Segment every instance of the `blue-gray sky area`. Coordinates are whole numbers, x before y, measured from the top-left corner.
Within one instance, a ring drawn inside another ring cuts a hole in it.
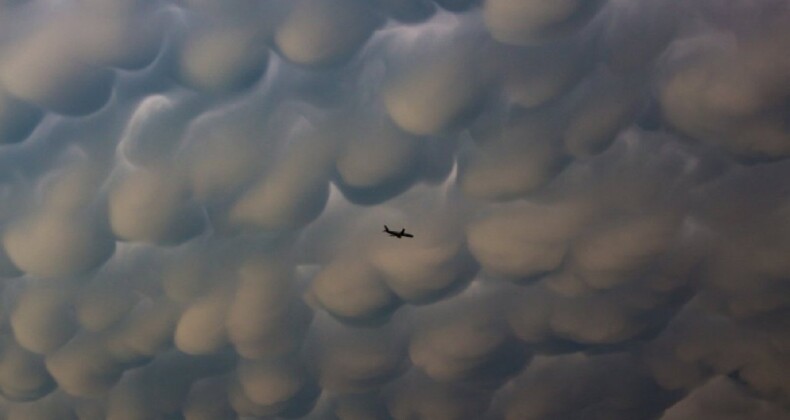
[[[790,418],[790,0],[0,0],[0,420],[778,420]],[[415,236],[401,239],[383,232],[384,225]]]

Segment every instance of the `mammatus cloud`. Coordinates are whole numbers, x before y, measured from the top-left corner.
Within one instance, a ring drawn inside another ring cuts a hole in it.
[[[790,417],[790,223],[790,57],[790,8],[786,0],[295,0],[26,0],[0,1],[0,418],[14,420],[434,419],[438,420],[647,419],[782,419]],[[381,233],[383,225],[415,233],[413,238],[396,239]]]

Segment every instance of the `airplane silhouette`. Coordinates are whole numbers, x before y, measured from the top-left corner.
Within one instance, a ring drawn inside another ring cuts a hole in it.
[[[391,237],[392,236],[399,238],[399,239],[403,237],[413,238],[414,236],[411,234],[405,232],[405,228],[403,228],[400,232],[396,231],[391,231],[385,224],[384,227],[385,228],[383,232],[389,233]]]

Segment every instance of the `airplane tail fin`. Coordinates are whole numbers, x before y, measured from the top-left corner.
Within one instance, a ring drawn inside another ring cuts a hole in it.
[[[384,229],[385,228],[383,232],[387,232],[389,230],[387,226],[388,225],[384,225]]]

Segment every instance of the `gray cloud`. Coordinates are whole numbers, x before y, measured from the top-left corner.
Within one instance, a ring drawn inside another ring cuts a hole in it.
[[[710,418],[725,419],[748,419],[752,418],[779,419],[788,415],[787,411],[773,404],[758,400],[751,396],[735,383],[724,377],[716,377],[697,389],[687,397],[667,411],[661,418],[667,420],[693,418],[706,419]]]
[[[448,419],[786,419],[790,407],[788,312],[790,305],[788,124],[790,11],[785,0],[566,0],[550,2],[531,0],[155,0],[0,0],[0,417],[11,419]],[[381,232],[383,225],[413,233],[413,238],[394,239]]]
[[[347,58],[363,45],[379,21],[364,3],[356,0],[332,0],[328,1],[300,0],[293,3],[277,27],[274,37],[275,44],[279,52],[287,59],[299,64],[315,66],[331,65]]]
[[[565,35],[582,25],[602,2],[597,0],[573,0],[548,3],[536,1],[492,0],[484,2],[483,11],[486,24],[493,38],[505,44],[524,45],[543,42],[552,38]]]

